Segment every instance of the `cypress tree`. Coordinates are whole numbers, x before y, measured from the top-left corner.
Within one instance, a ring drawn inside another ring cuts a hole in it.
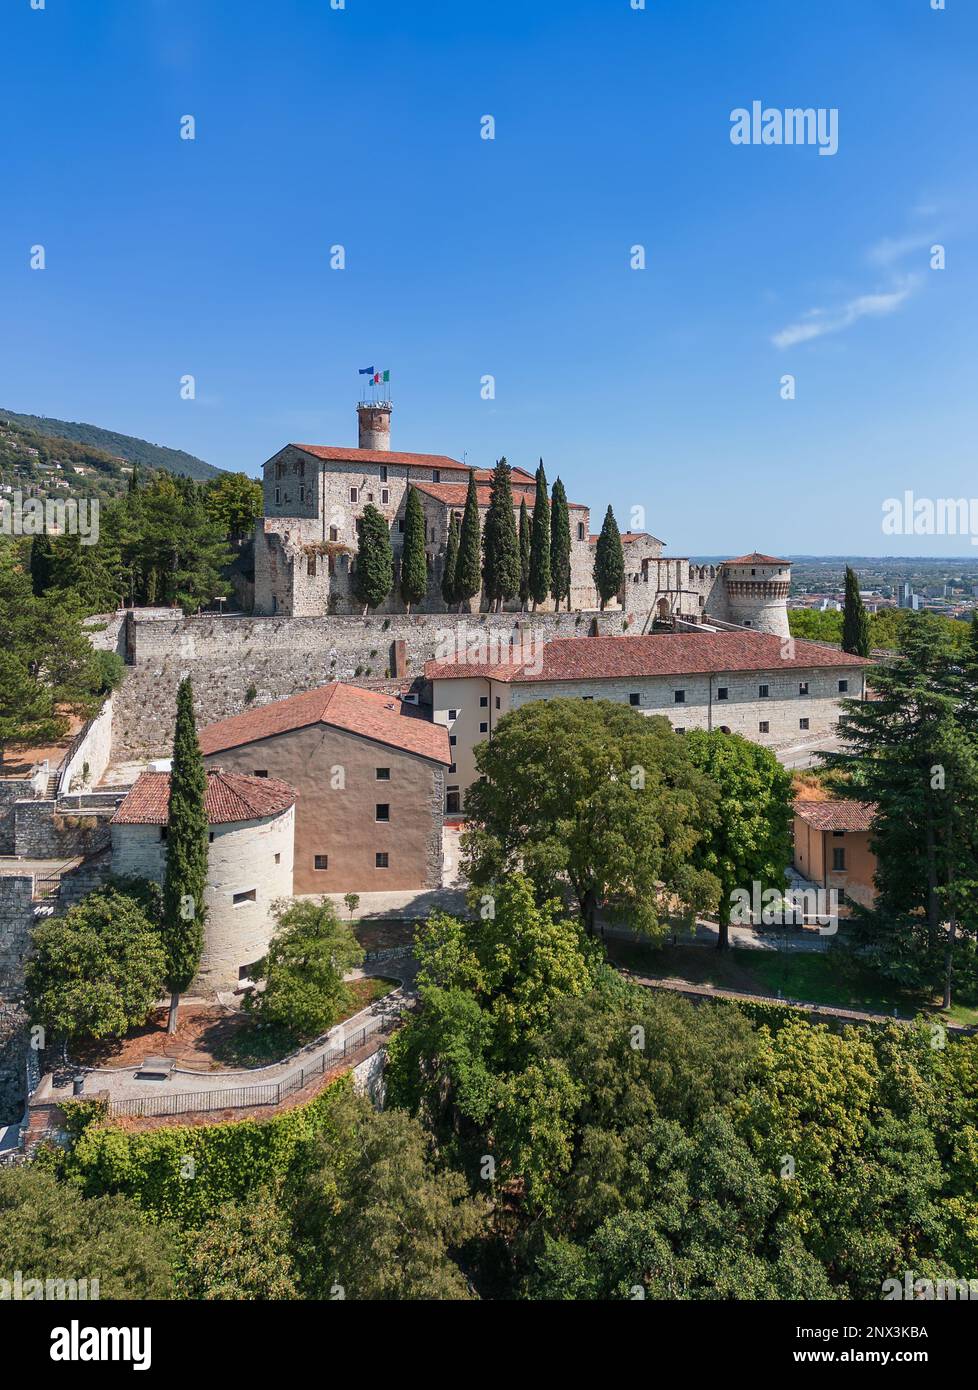
[[[404,541],[401,559],[400,590],[409,614],[412,603],[421,602],[427,594],[428,581],[427,558],[425,547],[425,518],[418,492],[412,485],[408,491],[405,513]]]
[[[168,1032],[176,1032],[180,994],[189,987],[197,971],[203,947],[204,899],[208,861],[208,825],[205,807],[207,778],[196,732],[191,681],[187,676],[179,685],[170,782],[161,932],[167,960],[165,982],[171,993]]]
[[[542,458],[536,473],[536,488],[532,520],[529,589],[534,611],[538,604],[546,601],[550,591],[550,508],[547,482]]]
[[[511,600],[520,590],[520,551],[513,506],[509,465],[504,457],[498,460],[493,472],[490,499],[483,535],[483,577],[486,594],[491,606],[500,611],[504,601]]]
[[[455,593],[459,605],[477,596],[481,588],[480,547],[480,524],[477,492],[474,469],[469,475],[467,496],[460,531],[459,549],[455,577]]]
[[[441,588],[443,600],[449,608],[457,602],[456,585],[456,572],[458,563],[459,547],[459,523],[457,513],[453,511],[450,518]]]
[[[600,598],[600,604],[602,611],[607,601],[619,595],[624,581],[624,554],[619,529],[611,507],[609,504],[596,546],[593,570],[595,584]]]
[[[357,523],[358,545],[354,575],[354,591],[357,597],[364,605],[364,610],[378,607],[391,593],[393,582],[393,557],[388,526],[386,520],[372,504],[368,503]]]
[[[33,594],[38,597],[42,596],[51,585],[55,566],[54,548],[50,537],[46,534],[37,534],[32,537],[30,552],[29,570]]]
[[[869,619],[859,592],[857,576],[852,568],[847,566],[845,573],[845,596],[843,617],[842,648],[845,652],[868,658],[870,652],[870,634]]]
[[[520,579],[519,592],[522,610],[525,610],[529,597],[531,541],[531,531],[529,515],[527,511],[525,496],[523,496],[520,503],[519,520]]]
[[[555,601],[555,610],[559,611],[561,600],[566,599],[568,612],[570,609],[570,524],[566,493],[559,476],[553,486],[551,503],[550,582],[550,591]]]

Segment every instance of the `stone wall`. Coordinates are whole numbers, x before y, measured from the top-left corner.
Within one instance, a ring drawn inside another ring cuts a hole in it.
[[[23,995],[24,979],[24,967],[35,917],[35,904],[33,900],[34,880],[33,873],[0,876],[0,998],[9,1001],[17,1000]]]
[[[114,803],[95,808],[67,809],[55,800],[46,798],[30,801],[18,801],[14,807],[14,852],[19,856],[44,859],[72,858],[96,853],[109,843],[110,835],[108,825],[115,808]]]
[[[110,761],[112,729],[112,697],[105,700],[100,712],[87,723],[82,737],[73,748],[67,761],[59,770],[58,792],[62,794],[85,787],[95,786],[101,779]]]
[[[23,1118],[26,1101],[26,1068],[30,1034],[27,1017],[22,1007],[0,1003],[0,1125],[15,1124]]]

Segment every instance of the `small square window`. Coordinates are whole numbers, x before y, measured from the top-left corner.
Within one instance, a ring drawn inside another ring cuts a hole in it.
[[[322,854],[318,854],[314,856],[314,869],[318,871],[324,871],[328,869],[328,855]]]
[[[376,780],[390,781],[390,767],[378,767],[375,771]]]
[[[728,700],[728,687],[723,686],[717,688],[716,696],[718,700]]]
[[[758,688],[758,698],[769,698],[769,684],[761,684]]]
[[[810,726],[810,722],[808,718],[800,718],[799,723],[799,728],[802,730],[808,730]]]
[[[488,708],[488,696],[480,696],[480,708]]]
[[[809,681],[799,682],[799,688],[798,692],[800,696],[807,696],[809,693]]]
[[[389,857],[387,852],[377,852],[375,855],[375,867],[380,868],[389,868]]]
[[[629,702],[631,706],[640,706],[640,694],[632,692],[629,696]]]
[[[389,822],[390,818],[390,806],[386,803],[377,803],[375,809],[375,819],[379,822]]]
[[[849,685],[847,679],[843,679],[838,681],[838,689],[839,693],[844,693],[848,692]]]
[[[244,890],[233,894],[232,898],[232,902],[234,906],[242,905],[248,902],[256,902],[256,888],[248,890]]]
[[[479,728],[479,732],[484,734],[488,732],[488,722],[481,722]]]
[[[759,724],[759,732],[763,734],[769,733],[769,721],[761,721]]]
[[[449,721],[454,721],[458,716],[458,709],[449,709],[448,713],[448,717]]]
[[[680,704],[681,703],[685,703],[685,689],[674,690],[674,703]]]

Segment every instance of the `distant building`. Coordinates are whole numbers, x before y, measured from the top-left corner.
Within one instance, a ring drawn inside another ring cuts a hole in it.
[[[875,899],[876,858],[869,846],[870,832],[876,809],[875,804],[849,800],[812,801],[798,800],[794,804],[794,865],[800,874],[825,889],[835,889],[853,901],[869,907]]]

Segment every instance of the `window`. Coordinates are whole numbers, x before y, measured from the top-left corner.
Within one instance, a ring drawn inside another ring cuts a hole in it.
[[[405,523],[403,519],[398,520],[398,532],[403,535],[405,528]]]
[[[674,703],[680,704],[681,703],[685,703],[685,689],[674,690]]]
[[[450,735],[450,746],[454,747],[457,743],[457,736],[453,734],[454,735]]]
[[[389,867],[389,856],[387,852],[376,852],[375,857],[375,867],[385,869]]]
[[[432,481],[436,483],[440,482],[441,478],[439,469],[433,469],[432,474]]]
[[[358,503],[359,499],[359,488],[356,486],[351,486],[349,490],[349,499],[351,503]]]
[[[260,778],[268,778],[268,771],[265,769],[256,769],[253,773],[254,776]]]
[[[317,558],[315,554],[310,554],[307,558],[307,575],[310,577],[315,577],[317,572]]]
[[[277,866],[281,861],[281,854],[277,851],[274,855],[274,862]]]
[[[375,774],[376,780],[389,781],[390,779],[390,767],[379,767],[375,769]]]
[[[488,733],[488,722],[481,722],[479,726],[479,732],[483,734]]]
[[[375,819],[379,822],[389,822],[390,818],[390,807],[388,803],[377,803],[375,809]]]
[[[495,698],[495,709],[498,710],[501,708],[501,700],[498,694]]]
[[[330,526],[329,531],[329,538],[331,542],[336,542],[338,539],[338,528],[335,526]]]
[[[759,724],[759,732],[763,734],[769,733],[769,721],[761,721]]]
[[[488,696],[480,696],[480,708],[488,708]]]
[[[846,852],[844,848],[838,847],[834,847],[832,851],[832,865],[833,871],[844,871],[846,866],[845,859]]]
[[[390,500],[390,493],[388,488],[381,488],[381,505],[388,505]]]
[[[752,625],[750,620],[745,620],[743,624],[743,626],[748,627],[748,629]]]
[[[629,702],[631,706],[640,706],[640,694],[632,692],[629,696]]]
[[[581,700],[588,701],[593,701],[594,696],[590,695],[584,695]]]
[[[372,503],[374,500],[374,494],[371,492],[367,492],[367,501]]]
[[[160,828],[160,841],[166,842],[168,835],[168,827],[165,826]]]
[[[577,535],[578,541],[583,541],[585,538],[585,526],[583,522],[579,522],[577,528]]]
[[[386,465],[380,467],[380,481],[384,483],[388,482],[388,468]]]
[[[460,793],[458,788],[449,788],[447,792],[446,805],[446,810],[448,814],[458,813],[460,810]]]
[[[275,492],[275,504],[278,505],[280,504],[280,489],[276,487]]]
[[[799,696],[807,696],[809,693],[809,681],[799,682],[799,691],[798,689]]]
[[[719,700],[728,700],[728,687],[724,686],[717,688],[716,697]]]
[[[758,698],[769,698],[769,684],[760,684],[758,688]]]
[[[232,898],[232,902],[234,906],[242,905],[248,902],[256,902],[256,888],[248,889],[233,894]]]
[[[210,831],[208,834],[208,842],[213,844],[214,838],[214,832]]]
[[[302,485],[300,485],[299,494],[299,499],[300,503],[305,503],[305,487]]]
[[[848,679],[838,680],[838,689],[839,693],[844,693],[848,692]]]
[[[802,730],[808,730],[810,726],[810,722],[808,718],[800,718],[799,723],[799,728]]]
[[[322,854],[318,854],[314,856],[314,869],[318,871],[326,871],[328,868],[328,855]]]
[[[448,717],[449,721],[454,721],[458,716],[458,709],[448,709]]]
[[[453,761],[449,766],[449,774],[455,774],[457,771],[457,766]]]

